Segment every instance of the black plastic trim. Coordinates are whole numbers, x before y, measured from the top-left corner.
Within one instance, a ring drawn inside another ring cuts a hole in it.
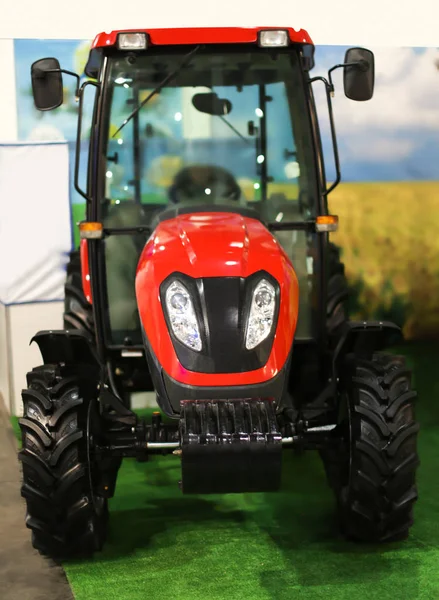
[[[261,369],[268,361],[278,323],[280,296],[280,288],[278,283],[271,275],[264,271],[260,271],[247,278],[229,277],[219,277],[195,279],[181,273],[173,273],[160,285],[160,294],[164,315],[177,357],[185,369],[196,372],[207,373],[240,373]],[[166,290],[173,281],[180,281],[190,293],[198,320],[202,344],[202,351],[192,350],[179,341],[173,332],[165,305]],[[263,278],[274,286],[276,294],[276,304],[272,328],[269,336],[253,350],[247,350],[245,346],[246,329],[254,289]]]
[[[87,77],[94,79],[98,78],[100,70],[102,66],[103,58],[103,48],[92,48],[89,53],[89,55],[84,71]]]
[[[173,219],[181,215],[201,213],[207,212],[210,213],[229,213],[236,214],[263,222],[259,214],[254,208],[237,205],[236,207],[227,203],[223,205],[219,204],[214,205],[210,204],[203,205],[199,204],[190,206],[171,206],[158,213],[151,224],[151,228],[153,229],[160,223],[167,220]]]
[[[271,398],[280,399],[283,395],[288,367],[286,365],[276,376],[268,381],[256,384],[236,386],[194,386],[180,383],[170,377],[162,370],[162,376],[166,392],[166,397],[174,413],[180,412],[180,401],[185,400],[224,399],[265,398]]]
[[[196,386],[180,383],[165,373],[154,352],[142,328],[146,358],[151,377],[157,396],[157,404],[168,417],[177,418],[180,413],[180,404],[182,400],[213,399],[271,398],[275,398],[279,403],[285,392],[291,364],[292,349],[283,367],[276,376],[268,381],[256,384],[236,386]]]

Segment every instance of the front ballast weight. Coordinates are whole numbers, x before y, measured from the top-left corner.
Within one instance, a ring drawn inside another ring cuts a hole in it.
[[[182,466],[182,481],[181,486],[183,493],[208,493],[267,492],[279,489],[281,477],[282,436],[277,423],[275,402],[268,399],[251,400],[185,401],[181,402],[180,430]]]
[[[141,461],[148,460],[149,455],[171,453],[180,457],[182,473],[180,488],[184,494],[263,492],[278,491],[281,485],[282,450],[291,446],[312,447],[326,446],[334,425],[313,426],[305,422],[280,424],[276,403],[273,399],[261,398],[235,400],[186,400],[181,402],[179,425],[163,423],[161,413],[155,411],[150,422],[140,419],[128,409],[105,387],[100,396],[102,405],[114,411],[110,412],[104,411],[109,422],[119,423],[119,427],[109,427],[104,444],[95,448],[103,460],[106,456],[131,457]]]

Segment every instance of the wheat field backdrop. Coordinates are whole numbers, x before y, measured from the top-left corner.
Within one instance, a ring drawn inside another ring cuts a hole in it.
[[[352,289],[351,311],[353,317],[368,318],[389,318],[401,325],[407,339],[439,339],[439,182],[388,182],[382,183],[342,183],[331,195],[329,201],[330,212],[339,215],[340,221],[339,231],[332,235],[332,241],[341,247],[347,275]]]
[[[439,339],[439,182],[386,182],[382,183],[341,183],[329,197],[329,208],[332,213],[340,216],[340,230],[332,236],[331,240],[342,248],[342,255],[351,289],[351,318],[389,319],[401,326],[407,339]],[[76,223],[84,218],[84,205],[73,205],[73,222]],[[79,245],[79,235],[75,225],[75,245]]]

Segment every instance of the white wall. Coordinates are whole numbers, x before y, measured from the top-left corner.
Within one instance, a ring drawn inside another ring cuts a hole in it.
[[[9,349],[7,315],[7,309],[4,304],[0,303],[0,402],[2,401],[1,396],[9,413],[10,411],[10,396],[9,373]]]
[[[16,102],[15,74],[14,67],[13,40],[9,39],[0,39],[0,64],[1,82],[0,105],[0,142],[8,142],[17,140],[17,125]]]
[[[66,143],[57,142],[48,144],[28,144],[16,143],[8,145],[0,145],[0,257],[7,257],[10,252],[12,259],[4,261],[0,270],[0,300],[6,304],[64,299],[64,291],[66,254],[71,250],[71,222],[69,192],[69,160],[68,147]]]
[[[220,3],[207,3],[203,0],[170,0],[153,4],[140,0],[133,0],[129,3],[117,2],[110,4],[105,0],[67,2],[61,3],[57,0],[20,0],[3,11],[0,23],[0,38],[29,38],[92,39],[98,32],[126,28],[169,27],[188,26],[291,26],[297,29],[307,29],[316,44],[356,44],[380,46],[438,46],[438,10],[437,0],[401,0],[396,1],[371,0],[361,3],[350,0],[313,0],[309,2],[285,0],[240,0],[224,0]]]
[[[9,369],[11,374],[9,394],[10,400],[10,410],[13,414],[22,415],[21,390],[26,387],[26,373],[43,363],[37,344],[30,345],[30,340],[39,330],[62,329],[63,302],[42,302],[44,303],[7,306],[7,317],[9,321],[9,338],[12,342],[9,349]]]

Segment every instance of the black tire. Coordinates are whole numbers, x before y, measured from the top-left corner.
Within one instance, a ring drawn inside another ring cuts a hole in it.
[[[417,393],[411,389],[411,375],[405,364],[405,358],[383,354],[375,354],[370,361],[348,357],[341,381],[341,418],[339,428],[343,441],[338,448],[322,453],[329,482],[335,493],[341,530],[347,538],[356,541],[381,543],[405,539],[413,522],[413,506],[417,498],[416,473],[419,462],[417,451],[417,434],[420,427],[415,420],[413,404]]]
[[[340,256],[340,249],[334,244],[329,241],[328,250],[328,268],[329,270],[327,296],[327,313],[326,317],[327,323],[327,329],[329,333],[333,333],[341,325],[348,319],[348,309],[347,305],[348,293],[348,284],[345,272],[345,268]]]
[[[64,329],[77,329],[86,331],[94,337],[94,325],[92,307],[85,297],[82,286],[82,279],[80,257],[79,250],[71,251],[67,269],[65,288],[64,313],[63,319],[64,321]]]
[[[24,413],[19,422],[22,434],[22,448],[18,456],[22,462],[23,478],[21,493],[27,502],[26,524],[32,531],[32,544],[40,553],[55,559],[60,559],[83,555],[90,555],[101,548],[106,536],[108,515],[107,500],[95,494],[94,484],[99,477],[99,470],[93,458],[89,461],[91,436],[87,436],[87,428],[96,416],[93,410],[97,383],[81,379],[58,366],[47,365],[35,369],[27,374],[28,389],[22,391]]]

